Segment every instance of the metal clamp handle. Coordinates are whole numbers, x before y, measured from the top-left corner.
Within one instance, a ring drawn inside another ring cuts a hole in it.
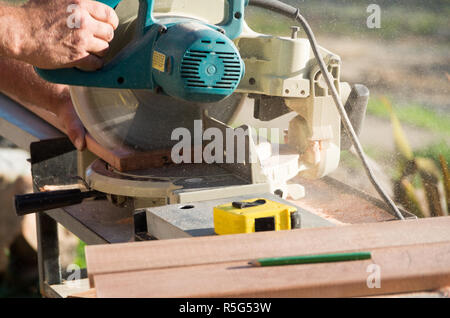
[[[105,194],[95,191],[82,191],[79,189],[72,189],[68,190],[60,190],[45,192],[40,192],[21,195],[15,195],[15,202],[16,215],[21,216],[33,213],[46,211],[58,208],[80,204],[84,200],[90,198],[106,198]]]

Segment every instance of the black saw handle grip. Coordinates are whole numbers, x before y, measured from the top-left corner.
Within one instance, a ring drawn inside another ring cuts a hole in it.
[[[50,210],[74,205],[82,203],[83,200],[90,198],[104,197],[105,195],[97,191],[82,191],[79,189],[71,189],[67,190],[60,190],[44,192],[40,192],[21,195],[15,195],[15,203],[16,215],[21,216],[33,213],[46,211]]]

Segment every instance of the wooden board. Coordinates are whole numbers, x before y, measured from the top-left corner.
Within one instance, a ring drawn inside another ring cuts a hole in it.
[[[160,167],[165,165],[171,163],[171,149],[156,150],[143,152],[144,151],[137,151],[124,145],[112,150],[104,147],[95,141],[93,137],[88,132],[86,135],[86,143],[87,149],[108,163],[119,171],[128,171]],[[53,113],[36,107],[32,105],[25,105],[23,106],[65,134],[65,129],[61,124],[57,117]]]
[[[171,266],[182,266],[220,262],[245,260],[249,258],[270,257],[275,253],[279,255],[286,255],[307,254],[312,252],[325,253],[343,250],[351,251],[369,248],[377,248],[389,246],[398,246],[423,243],[430,243],[450,241],[450,217],[426,219],[352,225],[327,228],[304,229],[288,231],[270,232],[263,232],[251,234],[205,237],[171,240],[117,244],[105,246],[86,246],[86,259],[90,277],[99,274],[129,270],[143,270],[153,268],[161,268]],[[214,250],[209,249],[214,245]]]
[[[349,225],[327,228],[306,229],[275,232],[265,232],[250,234],[194,238],[108,245],[86,247],[86,258],[91,287],[96,284],[94,277],[105,274],[132,271],[141,271],[232,262],[246,262],[250,259],[268,257],[353,251],[419,244],[426,244],[444,242],[450,242],[450,217],[366,224]]]
[[[97,297],[235,297],[353,297],[408,292],[437,289],[450,284],[450,242],[376,249],[372,249],[372,260],[315,264],[267,267],[253,267],[248,265],[246,261],[241,261],[158,269],[107,274],[95,276]],[[371,266],[378,266],[380,281],[379,289],[375,284],[372,276],[376,269]]]

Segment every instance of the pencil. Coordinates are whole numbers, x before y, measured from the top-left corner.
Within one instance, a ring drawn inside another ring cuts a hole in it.
[[[284,265],[307,264],[317,263],[351,261],[370,259],[372,254],[369,252],[354,252],[352,253],[345,253],[323,254],[314,255],[292,256],[285,257],[265,258],[257,259],[250,262],[248,264],[256,267],[263,266],[279,266]]]

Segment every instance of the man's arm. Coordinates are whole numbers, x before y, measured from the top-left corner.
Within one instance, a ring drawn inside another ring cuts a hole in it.
[[[70,139],[79,150],[85,149],[85,131],[73,107],[70,96],[68,86],[49,83],[40,78],[36,73],[31,65],[16,60],[0,57],[0,91],[11,98],[22,104],[33,105],[40,108],[45,109],[55,114],[63,124]]]
[[[30,0],[21,6],[7,4],[0,0],[0,56],[19,60],[41,68],[48,69],[76,67],[86,70],[95,70],[100,68],[103,64],[101,57],[105,55],[119,22],[115,11],[105,4],[91,0]]]

